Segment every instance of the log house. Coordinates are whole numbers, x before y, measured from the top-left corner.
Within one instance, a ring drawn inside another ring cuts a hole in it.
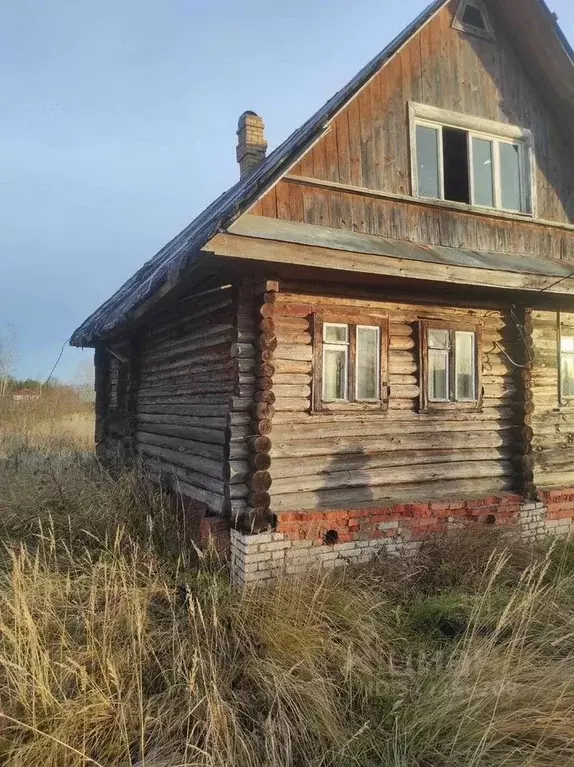
[[[368,559],[375,551],[409,552],[426,536],[468,523],[518,524],[528,538],[570,531],[574,517],[574,150],[574,53],[543,0],[437,0],[294,134],[268,156],[262,119],[250,111],[240,116],[237,153],[241,179],[164,248],[76,330],[71,344],[96,348],[96,447],[102,460],[123,462],[137,457],[147,473],[231,528],[232,565],[239,583],[267,580],[279,572],[297,573],[314,563],[330,566]]]

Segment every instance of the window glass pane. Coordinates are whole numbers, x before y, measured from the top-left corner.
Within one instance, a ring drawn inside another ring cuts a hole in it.
[[[475,204],[490,207],[494,207],[493,177],[493,155],[492,142],[487,140],[475,138],[473,140],[473,179],[474,187],[473,191]]]
[[[348,326],[346,325],[324,324],[324,341],[331,343],[344,343],[348,342]]]
[[[486,25],[483,16],[481,8],[468,4],[464,11],[462,19],[463,23],[481,30],[486,30]]]
[[[455,365],[456,387],[456,400],[461,401],[468,400],[472,401],[476,400],[476,375],[475,352],[475,334],[471,332],[456,332],[455,337]]]
[[[342,348],[324,347],[323,394],[324,401],[347,400],[347,348]]]
[[[428,350],[429,381],[429,399],[432,401],[449,401],[448,370],[448,352],[431,349]]]
[[[429,348],[438,349],[449,349],[450,346],[449,341],[449,330],[428,329],[428,344]]]
[[[356,380],[356,395],[358,400],[380,400],[380,367],[379,363],[380,349],[380,329],[376,327],[357,327],[356,352],[357,359]]]
[[[442,132],[443,142],[444,197],[444,199],[469,204],[470,200],[470,182],[468,148],[469,136],[467,131],[444,127]]]
[[[564,353],[574,353],[574,337],[564,337],[564,335],[561,339],[561,351]]]
[[[500,169],[501,203],[503,209],[514,211],[522,211],[521,196],[520,173],[520,146],[516,144],[499,143],[500,157]]]
[[[440,198],[440,191],[438,151],[439,134],[438,130],[430,127],[418,125],[416,129],[417,153],[418,175],[418,193],[420,197]]]
[[[566,397],[574,397],[574,355],[568,354],[562,356],[561,363],[562,396]]]

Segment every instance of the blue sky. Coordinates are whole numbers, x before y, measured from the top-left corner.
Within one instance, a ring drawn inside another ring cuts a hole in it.
[[[0,331],[10,322],[18,336],[19,358],[16,373],[22,376],[47,376],[63,342],[76,326],[131,274],[236,179],[235,148],[237,118],[243,110],[252,109],[263,115],[271,148],[284,139],[422,10],[427,0],[363,0],[357,5],[344,0],[234,0],[5,0],[0,3],[0,315]],[[569,38],[574,42],[574,4],[569,0],[549,0]],[[91,353],[66,348],[57,376],[68,379]]]

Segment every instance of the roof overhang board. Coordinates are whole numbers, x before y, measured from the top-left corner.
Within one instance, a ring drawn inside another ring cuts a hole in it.
[[[277,263],[397,278],[459,284],[507,290],[537,292],[558,295],[574,295],[574,265],[523,255],[515,255],[468,251],[451,248],[424,245],[342,230],[246,215],[233,225],[228,233],[217,234],[203,249],[221,257]]]

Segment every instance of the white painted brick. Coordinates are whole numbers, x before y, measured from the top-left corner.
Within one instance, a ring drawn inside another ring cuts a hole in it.
[[[298,540],[300,541],[296,541],[292,542],[291,547],[293,549],[305,549],[310,548],[314,545],[312,540]]]
[[[384,522],[379,524],[378,529],[382,531],[385,530],[399,529],[399,521],[390,521],[388,522]]]
[[[271,559],[271,552],[260,552],[262,553],[253,554],[249,555],[247,561],[249,564],[254,563],[258,563],[272,560]]]
[[[273,542],[265,545],[261,547],[270,552],[275,551],[282,551],[288,549],[290,546],[289,542],[277,541],[278,542]]]

